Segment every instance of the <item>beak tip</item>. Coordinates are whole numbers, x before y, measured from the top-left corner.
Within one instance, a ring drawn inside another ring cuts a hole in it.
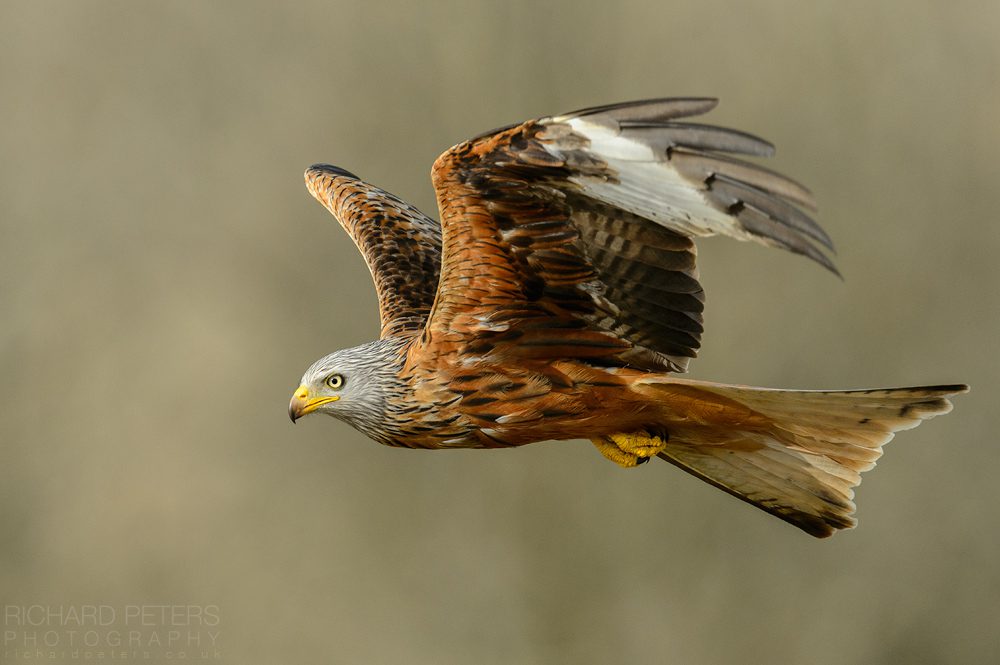
[[[295,392],[289,404],[288,411],[289,418],[293,424],[304,415],[304,408],[307,404],[308,392],[307,388],[303,383]]]

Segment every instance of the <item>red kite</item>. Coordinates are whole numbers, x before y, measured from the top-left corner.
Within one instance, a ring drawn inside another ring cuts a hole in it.
[[[747,133],[681,120],[713,109],[714,99],[680,98],[622,103],[537,119],[491,131],[449,149],[435,161],[432,173],[442,223],[341,168],[318,163],[305,172],[307,187],[353,238],[372,272],[381,309],[381,339],[324,357],[307,370],[288,410],[292,420],[312,412],[326,412],[385,445],[430,449],[512,447],[545,440],[590,439],[604,456],[627,468],[658,457],[820,538],[855,525],[853,490],[896,432],[952,409],[948,398],[968,389],[963,385],[834,392],[775,390],[679,379],[700,346],[704,295],[697,278],[695,237],[719,234],[770,245],[804,255],[836,273],[824,249],[833,249],[829,237],[809,215],[815,209],[811,193],[797,182],[731,155],[769,156],[772,145]]]

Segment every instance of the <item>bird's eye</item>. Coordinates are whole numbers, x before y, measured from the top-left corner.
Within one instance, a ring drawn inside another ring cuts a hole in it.
[[[342,375],[338,374],[333,374],[326,379],[326,384],[332,389],[336,390],[342,388],[344,384],[344,379]]]

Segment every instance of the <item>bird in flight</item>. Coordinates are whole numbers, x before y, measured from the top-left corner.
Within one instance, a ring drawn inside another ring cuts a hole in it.
[[[795,181],[733,155],[770,156],[774,146],[744,132],[684,120],[711,110],[718,102],[708,98],[669,98],[612,104],[528,121],[493,130],[450,148],[436,160],[431,171],[441,222],[342,168],[316,163],[304,173],[309,192],[333,214],[362,252],[374,280],[380,308],[380,339],[325,356],[307,369],[288,407],[292,421],[313,412],[334,416],[384,445],[428,449],[513,447],[546,440],[590,439],[604,457],[629,468],[657,457],[820,538],[855,525],[853,491],[894,433],[951,410],[949,398],[968,389],[962,385],[847,391],[777,390],[680,379],[700,345],[704,293],[697,276],[695,238],[717,234],[757,242],[806,256],[836,274],[830,238],[810,215],[815,209],[812,193]]]

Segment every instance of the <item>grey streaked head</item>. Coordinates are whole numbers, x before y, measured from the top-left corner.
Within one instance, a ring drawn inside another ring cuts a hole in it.
[[[334,352],[320,359],[307,369],[289,405],[289,415],[293,422],[305,415],[315,412],[324,413],[344,421],[370,437],[379,440],[385,436],[387,401],[403,387],[398,376],[403,359],[400,340],[390,338],[367,343],[359,346]]]

